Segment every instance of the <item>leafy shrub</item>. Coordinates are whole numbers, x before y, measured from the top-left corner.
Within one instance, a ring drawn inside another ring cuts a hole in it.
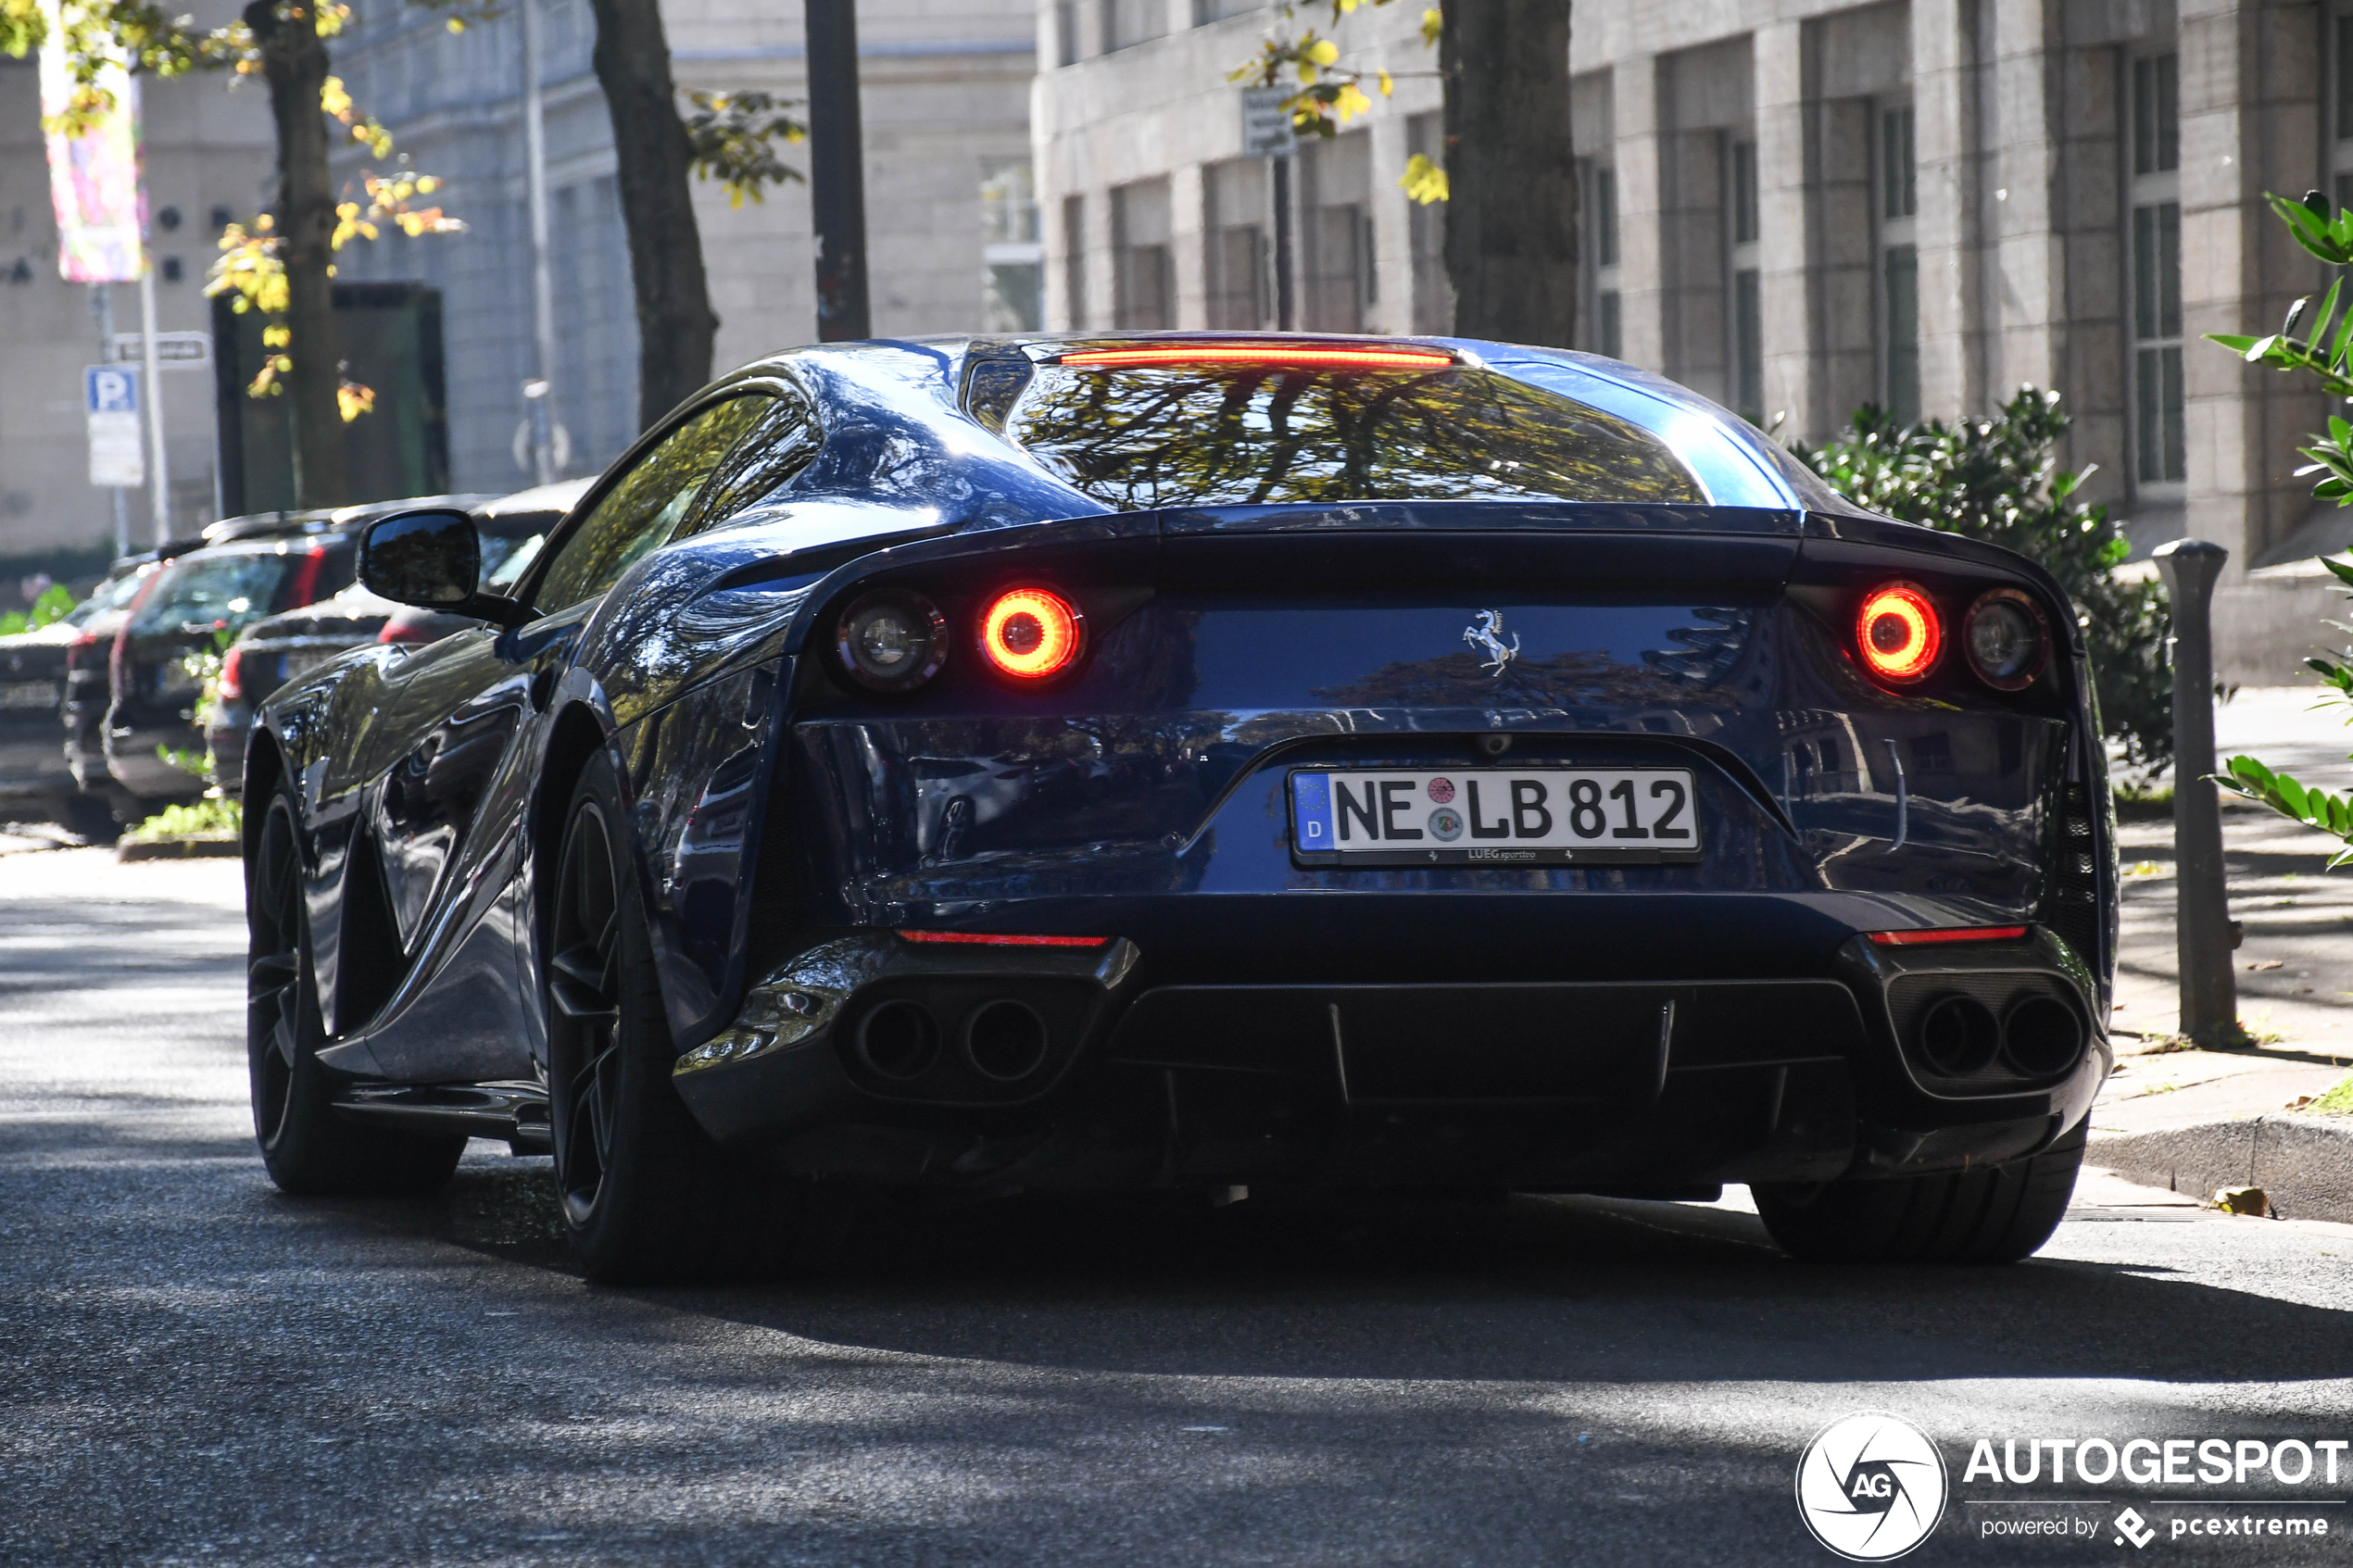
[[[198,835],[233,835],[241,830],[241,803],[233,798],[206,797],[191,804],[169,806],[137,824],[129,836],[143,841]]]
[[[2340,314],[2341,275],[2330,286],[2304,337],[2296,336],[2310,299],[2296,300],[2279,332],[2259,338],[2235,334],[2207,334],[2208,339],[2240,355],[2246,363],[2268,365],[2284,373],[2311,375],[2330,399],[2353,399],[2353,302]],[[2249,756],[2231,757],[2218,784],[2337,838],[2347,846],[2329,861],[2330,870],[2353,861],[2353,797],[2302,784]],[[2299,203],[2267,193],[2267,200],[2302,248],[2334,269],[2353,265],[2353,208],[2333,208],[2322,192],[2312,191]],[[2353,421],[2331,414],[2325,433],[2313,435],[2313,445],[2298,451],[2312,461],[2296,471],[2299,477],[2321,474],[2312,493],[2344,507],[2353,504]],[[2322,703],[2353,706],[2353,646],[2336,657],[2306,660],[2334,693]],[[2343,583],[2353,587],[2353,566],[2322,557],[2320,563]],[[2353,632],[2353,624],[2330,621],[2339,631]]]
[[[2161,583],[2121,582],[2111,574],[2130,546],[2104,506],[2087,503],[2076,494],[2092,470],[2059,470],[2053,449],[2070,424],[2058,394],[2027,386],[1988,420],[1924,421],[1900,428],[1885,411],[1869,404],[1856,413],[1847,430],[1818,446],[1792,444],[1798,457],[1849,499],[1902,520],[1989,541],[2032,558],[2052,574],[2071,599],[2089,648],[2101,721],[2133,769],[2152,779],[2169,765],[2172,757],[2171,676],[2163,658],[2171,614]]]
[[[73,593],[62,584],[53,583],[35,599],[30,612],[13,611],[0,615],[0,635],[10,635],[31,630],[40,630],[61,620],[76,607]]]

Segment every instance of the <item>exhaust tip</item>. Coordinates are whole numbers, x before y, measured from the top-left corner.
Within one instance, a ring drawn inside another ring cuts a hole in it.
[[[869,1011],[859,1024],[855,1044],[860,1060],[877,1075],[904,1082],[920,1076],[935,1063],[939,1050],[939,1030],[931,1013],[918,1003],[903,999],[887,1000]]]
[[[1982,1002],[1961,994],[1947,994],[1930,1006],[1916,1029],[1916,1041],[1921,1056],[1935,1072],[1950,1076],[1963,1076],[1981,1071],[1993,1062],[2001,1046],[2002,1029],[1993,1011]]]
[[[2084,1032],[2074,1010],[2054,997],[2032,997],[2020,1000],[2010,1010],[2003,1028],[2003,1053],[2009,1065],[2023,1074],[2039,1077],[2062,1072],[2075,1064],[2084,1043]]]
[[[1018,1082],[1042,1067],[1048,1053],[1048,1033],[1042,1018],[1026,1004],[1011,998],[1000,998],[983,1004],[969,1016],[963,1030],[964,1053],[971,1065],[983,1075],[1001,1083]]]

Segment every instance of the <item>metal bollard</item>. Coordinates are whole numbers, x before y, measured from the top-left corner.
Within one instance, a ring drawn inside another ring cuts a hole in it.
[[[2215,772],[2210,599],[2229,551],[2206,540],[2185,539],[2167,544],[2153,553],[2171,599],[2175,782],[2174,805],[2177,865],[2177,951],[2182,1033],[2208,1047],[2235,1046],[2243,1040],[2236,1018],[2233,946]]]

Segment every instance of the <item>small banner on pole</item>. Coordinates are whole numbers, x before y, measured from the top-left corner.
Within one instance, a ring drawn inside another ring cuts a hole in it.
[[[101,69],[94,86],[111,96],[111,104],[91,129],[77,136],[54,129],[44,131],[54,208],[59,233],[59,267],[66,281],[87,283],[135,282],[145,271],[145,198],[140,178],[136,83],[119,60]],[[45,127],[70,109],[77,88],[65,49],[66,17],[60,0],[42,0],[47,35],[39,54],[41,106]]]

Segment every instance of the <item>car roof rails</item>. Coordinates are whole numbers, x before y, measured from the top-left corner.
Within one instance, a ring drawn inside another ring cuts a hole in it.
[[[202,531],[201,543],[216,545],[231,541],[280,534],[321,532],[331,526],[334,513],[324,510],[299,510],[281,509],[224,519],[209,524]]]

